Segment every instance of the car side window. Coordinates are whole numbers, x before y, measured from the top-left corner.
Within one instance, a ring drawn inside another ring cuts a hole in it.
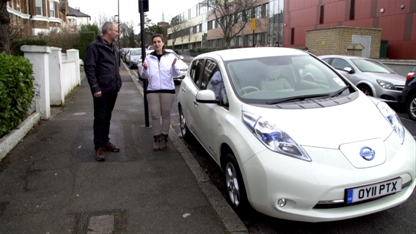
[[[203,60],[194,60],[191,66],[190,73],[190,77],[194,82],[197,87],[198,87],[201,75]]]
[[[208,59],[205,64],[202,81],[201,84],[201,90],[203,90],[207,89],[212,90],[215,94],[216,98],[219,102],[220,105],[224,106],[228,106],[228,100],[223,81],[222,75],[216,62]]]
[[[344,70],[347,67],[353,68],[352,67],[346,60],[338,58],[334,58],[332,61],[331,65],[335,68],[340,70]]]
[[[329,65],[330,63],[331,58],[323,58],[322,60],[328,63]]]
[[[203,75],[203,76],[200,89],[203,90],[207,89],[208,86],[210,81],[212,78],[215,72],[216,71],[218,70],[217,65],[213,60],[211,60],[207,59],[205,65]]]

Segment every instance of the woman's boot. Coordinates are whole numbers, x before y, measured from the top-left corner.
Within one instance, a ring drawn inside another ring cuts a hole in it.
[[[167,134],[165,135],[166,134],[161,134],[159,149],[163,150],[167,148],[168,135]]]
[[[160,141],[161,135],[157,135],[155,136],[154,137],[153,150],[156,151],[160,149]]]

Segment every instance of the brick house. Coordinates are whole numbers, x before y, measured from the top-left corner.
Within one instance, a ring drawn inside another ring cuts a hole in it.
[[[8,3],[7,10],[10,15],[10,27],[14,30],[26,35],[32,35],[47,34],[55,30],[60,31],[62,27],[68,27],[76,29],[77,27],[77,14],[71,13],[67,0],[9,0]],[[81,18],[91,18],[87,15],[83,14]]]

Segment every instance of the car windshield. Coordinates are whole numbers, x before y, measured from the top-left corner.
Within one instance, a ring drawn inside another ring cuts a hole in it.
[[[299,100],[304,100],[310,98],[323,98],[332,97],[347,93],[349,83],[319,60],[309,55],[298,55],[294,56],[286,56],[264,57],[240,60],[229,61],[225,62],[227,72],[236,95],[243,101],[247,103],[269,104]]]
[[[141,50],[131,50],[130,54],[133,55],[141,55]]]
[[[386,66],[376,61],[364,59],[352,59],[352,62],[357,66],[360,71],[365,72],[384,73],[394,73],[393,71]]]

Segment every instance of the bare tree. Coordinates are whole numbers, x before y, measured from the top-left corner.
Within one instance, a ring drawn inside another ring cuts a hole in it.
[[[183,27],[185,30],[183,36],[183,38],[187,39],[188,43],[188,49],[190,49],[191,41],[192,37],[193,39],[194,33],[195,33],[193,29],[193,25],[189,22],[191,21],[186,21],[185,23],[184,21]]]
[[[256,4],[257,0],[203,0],[202,5],[208,7],[209,15],[214,17],[216,22],[221,28],[223,39],[227,47],[229,47],[229,44],[233,38],[237,36],[246,26],[248,22],[251,22],[251,19],[254,14],[253,8]]]
[[[134,47],[136,46],[135,37],[135,23],[132,21],[131,21],[128,23],[121,22],[119,26],[120,39],[121,47]]]
[[[108,15],[104,13],[100,12],[98,15],[98,18],[96,22],[95,22],[98,26],[100,29],[105,22],[118,22],[117,17],[115,15],[111,16]]]
[[[10,16],[7,10],[7,2],[10,0],[0,0],[0,52],[5,52],[10,55],[10,31],[9,27],[10,21]]]
[[[183,24],[182,26],[181,21],[179,17],[179,16],[172,18],[170,25],[171,35],[172,45],[172,49],[174,49],[175,43],[177,38],[179,38],[180,31],[183,29]]]

